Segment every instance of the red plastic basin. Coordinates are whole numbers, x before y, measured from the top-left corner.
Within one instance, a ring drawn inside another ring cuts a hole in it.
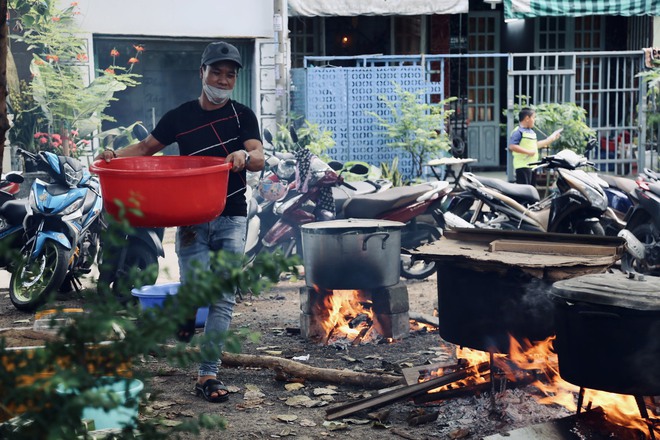
[[[117,158],[107,162],[98,159],[90,167],[90,171],[99,176],[105,210],[114,217],[118,218],[122,205],[126,208],[125,217],[132,226],[161,227],[183,226],[208,222],[221,214],[226,204],[228,180],[231,163],[225,163],[225,158],[201,156],[149,156]],[[142,215],[136,215],[135,210],[141,211]]]

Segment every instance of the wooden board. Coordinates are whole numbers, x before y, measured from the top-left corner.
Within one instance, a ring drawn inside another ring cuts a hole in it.
[[[561,243],[551,243],[534,241],[498,239],[493,241],[489,244],[489,252],[521,252],[533,254],[564,255],[587,256],[617,256],[617,248],[612,246],[608,246],[589,244]]]

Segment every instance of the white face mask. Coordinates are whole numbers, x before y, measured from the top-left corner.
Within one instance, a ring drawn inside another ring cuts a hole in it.
[[[232,96],[233,89],[223,89],[208,85],[209,84],[203,83],[203,90],[209,101],[214,104],[217,105],[221,104],[228,100]]]

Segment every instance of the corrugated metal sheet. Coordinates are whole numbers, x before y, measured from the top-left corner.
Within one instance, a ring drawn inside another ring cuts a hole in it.
[[[331,0],[288,0],[288,12],[290,16],[305,16],[309,17],[324,16],[390,15],[422,15],[468,13],[468,0]]]

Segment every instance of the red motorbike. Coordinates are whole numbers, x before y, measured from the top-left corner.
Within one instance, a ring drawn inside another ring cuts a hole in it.
[[[451,191],[447,182],[433,182],[404,187],[398,187],[375,193],[362,195],[354,195],[336,206],[335,201],[331,196],[333,187],[345,186],[355,192],[354,186],[345,182],[333,169],[318,158],[312,158],[309,165],[308,177],[305,181],[305,192],[301,191],[299,182],[298,195],[283,203],[277,208],[278,220],[266,234],[262,241],[264,247],[271,250],[280,249],[286,256],[295,253],[301,254],[301,226],[312,222],[332,220],[338,218],[355,218],[386,219],[405,223],[402,233],[401,276],[411,279],[423,279],[435,272],[435,262],[414,261],[406,250],[440,239],[441,233],[436,223],[437,213],[441,212],[441,199]],[[429,216],[434,224],[419,221],[420,216]]]

